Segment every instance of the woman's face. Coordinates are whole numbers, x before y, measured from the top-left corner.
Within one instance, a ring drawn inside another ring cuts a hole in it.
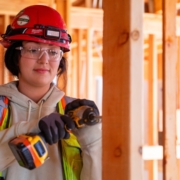
[[[18,78],[19,78],[19,82],[22,85],[27,86],[25,85],[37,87],[49,86],[50,84],[53,80],[57,73],[60,62],[60,59],[58,55],[56,55],[55,56],[56,52],[61,53],[60,48],[57,46],[41,43],[32,42],[24,41],[22,45],[23,49],[21,51],[21,56],[19,62],[19,66],[20,72]]]

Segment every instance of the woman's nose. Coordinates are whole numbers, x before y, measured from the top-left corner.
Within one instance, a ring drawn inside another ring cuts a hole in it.
[[[46,50],[42,50],[44,51],[41,51],[41,53],[38,59],[39,60],[44,60],[49,61],[49,55]],[[45,56],[45,54],[46,54],[46,55]]]
[[[45,52],[48,57],[49,57],[49,56],[46,50],[42,50],[40,55],[38,59],[40,59],[43,55]]]

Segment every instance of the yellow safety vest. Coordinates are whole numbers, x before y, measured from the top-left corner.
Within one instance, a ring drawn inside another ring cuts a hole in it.
[[[82,164],[81,149],[79,144],[77,141],[76,137],[71,133],[69,139],[62,139],[59,143],[61,151],[62,156],[63,168],[64,172],[64,176],[65,180],[80,180],[80,175],[82,168]],[[10,117],[9,101],[7,97],[1,96],[1,102],[0,100],[1,104],[3,99],[3,108],[0,103],[0,130],[10,127],[11,121],[9,115]],[[58,106],[58,111],[60,114],[64,114],[64,110],[66,105],[66,102],[64,96],[58,103],[57,108]],[[2,177],[2,172],[0,172],[0,180]]]

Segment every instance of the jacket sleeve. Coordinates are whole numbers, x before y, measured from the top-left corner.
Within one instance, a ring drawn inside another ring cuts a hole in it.
[[[40,132],[37,124],[37,120],[32,120],[28,122],[25,121],[21,121],[17,123],[12,125],[11,127],[0,131],[0,171],[2,171],[6,169],[8,167],[14,162],[15,158],[11,151],[9,147],[8,142],[19,135],[23,134],[27,134],[29,132],[36,133]]]
[[[83,167],[81,173],[81,180],[101,180],[102,178],[102,130],[101,128],[102,124],[100,123],[97,124],[92,126],[85,126],[85,127],[81,129],[77,129],[73,130],[74,135],[76,136],[81,147],[82,153],[83,163]],[[67,104],[76,99],[74,98],[70,98],[72,97],[65,96],[66,104]]]
[[[81,129],[77,129],[73,130],[73,132],[76,136],[80,145],[82,150],[83,166],[81,173],[81,180],[101,180],[102,178],[102,138],[101,123],[100,123],[93,126],[87,126]]]

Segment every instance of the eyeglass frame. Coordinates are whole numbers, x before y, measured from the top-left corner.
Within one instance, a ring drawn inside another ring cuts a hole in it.
[[[28,58],[38,60],[42,57],[42,56],[45,51],[47,55],[48,53],[49,59],[48,61],[53,62],[57,62],[61,60],[63,56],[63,52],[60,48],[59,51],[60,49],[59,60],[57,57],[57,60],[51,60],[51,59],[48,52],[47,51],[52,49],[49,48],[35,48],[41,53],[38,58],[34,58],[28,57],[25,58]],[[27,47],[19,46],[14,49],[19,50],[21,51],[21,55],[23,57],[26,57],[24,56],[22,54],[22,52],[23,49],[27,51],[30,50],[32,49],[30,48],[34,49],[31,47],[29,47],[29,50]]]

